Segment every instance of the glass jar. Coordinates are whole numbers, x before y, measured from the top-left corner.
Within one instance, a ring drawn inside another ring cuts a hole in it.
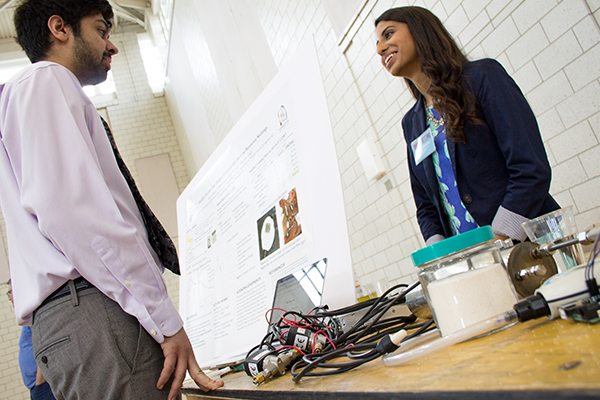
[[[499,250],[494,242],[494,235],[490,226],[484,226],[444,240],[410,254],[414,264],[419,268],[419,278],[433,316],[442,336],[452,333],[510,310],[517,301],[517,295],[509,278]]]

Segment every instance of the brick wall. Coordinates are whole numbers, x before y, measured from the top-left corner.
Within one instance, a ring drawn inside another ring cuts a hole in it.
[[[20,399],[24,400],[29,399],[29,393],[24,385],[22,381],[18,363],[18,342],[21,328],[16,325],[13,308],[6,295],[6,285],[2,285],[2,297],[0,301],[0,335],[1,339],[0,346],[0,399]]]

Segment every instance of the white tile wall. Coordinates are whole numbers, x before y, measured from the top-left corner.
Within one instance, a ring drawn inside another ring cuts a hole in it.
[[[597,44],[600,36],[600,32],[593,16],[587,15],[583,20],[573,27],[573,31],[576,35],[584,51],[586,51]]]
[[[593,82],[576,92],[567,99],[556,106],[556,108],[558,113],[567,129],[592,115],[596,114],[600,109],[600,83],[595,79]]]
[[[12,306],[6,295],[7,285],[1,283],[0,288],[2,296],[0,299],[0,335],[1,339],[0,346],[0,399],[20,399],[24,400],[29,399],[29,392],[23,384],[18,364],[18,342],[20,334],[20,328],[16,324],[14,313]]]
[[[512,76],[519,86],[523,92],[527,92],[539,85],[542,81],[538,71],[533,61],[530,61],[519,69],[519,70],[513,73]]]
[[[592,47],[565,67],[565,72],[574,90],[579,90],[584,86],[596,80],[600,72],[600,46],[597,45],[600,40],[600,35],[593,35],[596,45]],[[598,31],[595,30],[590,30],[590,36]]]
[[[506,54],[510,61],[513,68],[517,70],[533,58],[535,55],[548,46],[549,42],[540,24],[537,24],[523,34],[506,50]]]
[[[573,94],[573,89],[568,80],[564,72],[565,71],[560,71],[549,79],[545,81],[526,94],[530,104],[535,114],[538,115],[542,114],[554,107]]]
[[[556,0],[530,0],[522,3],[511,15],[517,27],[521,33],[524,33],[528,30],[542,18],[546,14],[556,6],[557,2]]]
[[[565,1],[563,0],[545,16],[540,21],[546,32],[550,41],[552,42],[574,27],[577,23],[588,15],[588,9],[585,1]]]

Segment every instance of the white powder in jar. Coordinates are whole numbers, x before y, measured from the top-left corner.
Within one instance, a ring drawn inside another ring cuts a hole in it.
[[[497,263],[471,270],[432,282],[427,286],[431,307],[434,311],[437,323],[443,337],[444,336],[507,311],[511,310],[517,299],[505,269],[501,264]]]

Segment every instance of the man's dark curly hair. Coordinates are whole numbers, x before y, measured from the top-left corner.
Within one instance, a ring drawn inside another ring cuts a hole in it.
[[[407,24],[414,41],[417,54],[422,64],[422,72],[431,79],[431,87],[428,92],[433,97],[435,109],[444,116],[447,137],[457,142],[463,143],[468,140],[464,132],[464,125],[467,120],[478,125],[481,121],[476,115],[476,99],[473,93],[463,85],[463,65],[468,61],[451,36],[437,17],[427,9],[415,6],[408,6],[389,9],[376,19],[375,26],[382,21],[395,21]],[[404,78],[415,99],[419,98],[420,94],[416,86],[409,80]]]
[[[102,14],[109,24],[114,14],[108,0],[23,0],[17,8],[14,15],[14,22],[17,34],[16,41],[21,46],[32,63],[42,60],[46,57],[51,45],[48,21],[52,15],[58,15],[64,20],[66,24],[71,26],[75,35],[78,36],[80,32],[80,22],[82,18],[96,14]]]

